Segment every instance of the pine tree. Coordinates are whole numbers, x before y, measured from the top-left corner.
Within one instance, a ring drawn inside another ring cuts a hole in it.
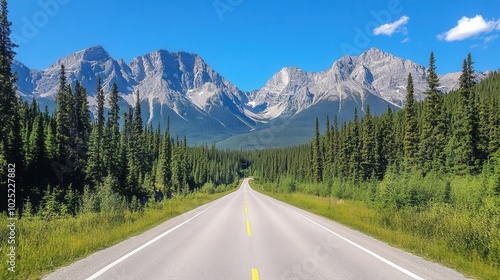
[[[104,93],[102,87],[101,77],[97,77],[97,79],[96,94],[95,94],[97,106],[97,113],[95,118],[95,122],[97,127],[97,133],[99,141],[99,143],[102,139],[104,126]]]
[[[118,185],[121,188],[117,191],[121,194],[125,196],[129,195],[129,186],[127,185],[128,179],[129,169],[128,171],[129,164],[128,160],[130,131],[131,122],[129,114],[130,113],[124,112],[122,119],[124,120],[123,124],[123,128],[120,135],[120,141],[118,153],[119,153]],[[129,107],[129,112],[131,111],[130,105]]]
[[[105,142],[104,156],[106,164],[107,173],[111,175],[113,178],[118,179],[120,171],[120,159],[119,155],[120,145],[119,117],[119,95],[117,85],[115,81],[112,86],[112,90],[110,95],[109,102],[110,109],[108,113],[108,119],[106,129],[105,137],[106,144]]]
[[[460,83],[460,89],[465,90],[472,91],[473,87],[476,85],[476,81],[475,81],[473,65],[474,63],[472,60],[472,56],[469,52],[466,59],[464,62],[464,66],[462,72],[462,73],[459,79]]]
[[[345,141],[347,137],[348,131],[346,122],[342,122],[339,132],[338,137],[338,150],[337,163],[338,173],[340,178],[349,178],[349,167],[350,151],[349,151],[351,142]]]
[[[73,95],[71,86],[67,83],[64,65],[61,65],[59,88],[57,95],[56,100],[58,106],[56,112],[56,133],[55,138],[57,147],[56,150],[56,160],[52,164],[54,170],[59,181],[60,185],[64,189],[68,187],[72,178],[69,174],[76,166],[73,155],[72,138],[74,134],[72,119],[74,97]]]
[[[338,177],[340,172],[339,167],[340,151],[339,136],[338,119],[337,114],[334,118],[333,125],[331,133],[332,134],[330,143],[332,156],[331,154],[331,163],[333,166],[333,175],[334,177]]]
[[[16,113],[17,103],[15,92],[15,77],[12,72],[11,66],[15,55],[14,48],[17,47],[10,39],[11,32],[10,28],[11,24],[8,19],[8,10],[6,0],[2,0],[0,3],[0,82],[0,135],[0,164],[1,170],[5,170],[6,163],[13,159],[8,157],[8,135],[12,130],[15,123],[13,123],[13,115]]]
[[[56,100],[58,106],[56,112],[56,140],[57,146],[56,150],[58,161],[65,162],[66,154],[64,150],[64,146],[69,140],[69,118],[70,111],[66,92],[67,86],[66,88],[67,83],[65,70],[65,66],[61,65],[60,71],[59,84],[59,88],[57,93]]]
[[[490,112],[489,107],[492,102],[489,96],[483,96],[477,96],[478,110],[478,114],[477,118],[478,122],[477,149],[479,159],[484,162],[488,159],[489,149],[488,149],[490,141],[489,142],[490,128]]]
[[[174,192],[175,190],[176,195],[179,195],[181,190],[182,184],[182,176],[181,151],[180,145],[178,137],[177,137],[173,148],[172,157],[172,188]]]
[[[34,118],[33,128],[30,133],[29,142],[27,145],[26,164],[26,176],[25,180],[27,184],[31,187],[27,189],[25,189],[24,197],[30,197],[38,202],[41,194],[40,190],[46,187],[48,174],[47,163],[48,163],[45,145],[44,125],[42,116],[40,113]]]
[[[435,59],[434,53],[432,51],[430,55],[430,60],[429,67],[427,71],[427,73],[426,80],[429,88],[428,91],[434,93],[438,93],[438,88],[440,84],[439,82],[439,78],[436,72]]]
[[[56,160],[57,152],[57,144],[55,134],[55,120],[52,116],[51,118],[45,119],[44,126],[44,131],[45,147],[46,155],[48,162],[53,162]],[[50,179],[49,181],[53,182],[54,181]]]
[[[95,186],[99,185],[103,177],[102,168],[100,164],[100,155],[98,131],[96,124],[93,124],[90,136],[89,143],[88,155],[87,162],[88,160],[86,171],[86,180],[90,182]]]
[[[452,136],[448,144],[448,164],[453,171],[458,174],[471,173],[475,172],[477,161],[476,155],[477,155],[476,145],[477,137],[477,122],[475,121],[477,114],[475,99],[473,91],[473,87],[475,83],[473,74],[471,54],[465,60],[464,58],[462,73],[459,80],[460,84],[458,104],[458,109],[452,120]]]
[[[312,180],[317,183],[322,181],[323,177],[323,159],[321,149],[320,141],[319,122],[318,118],[316,118],[315,123],[315,136],[314,141],[312,145]]]
[[[184,193],[186,193],[186,190],[190,190],[190,175],[192,171],[188,161],[188,155],[187,138],[188,137],[184,136],[181,146],[181,160],[182,176],[182,180],[181,182],[184,189]],[[227,169],[224,170],[227,171]]]
[[[105,167],[104,160],[104,147],[103,143],[104,127],[104,94],[101,83],[101,79],[99,76],[97,79],[96,93],[95,93],[97,105],[97,113],[95,117],[94,123],[92,127],[92,131],[90,136],[90,140],[88,152],[88,162],[86,170],[86,178],[96,186],[100,185],[103,181],[107,171]]]
[[[144,172],[145,164],[145,151],[144,147],[145,141],[143,133],[143,124],[139,91],[136,91],[136,103],[134,108],[133,119],[133,132],[134,148],[133,146],[135,156],[137,160],[139,172]]]
[[[489,108],[489,120],[488,125],[489,123],[488,138],[489,139],[488,146],[488,154],[490,159],[495,160],[500,159],[500,119],[500,113],[498,109],[500,105],[500,102],[497,98],[490,103]]]
[[[415,105],[414,90],[413,81],[411,73],[408,74],[407,90],[405,110],[405,132],[403,145],[404,149],[404,161],[407,167],[411,169],[411,168],[416,166],[417,162],[418,148],[418,142],[419,138],[418,135],[417,118]]]
[[[109,127],[114,127],[112,126],[118,125],[119,117],[119,109],[120,111],[119,104],[119,94],[118,87],[116,82],[115,81],[112,85],[112,89],[109,98],[109,103],[110,109],[108,113],[108,123],[107,123]]]
[[[23,176],[24,163],[21,131],[19,111],[19,103],[16,97],[16,77],[12,72],[11,66],[15,55],[14,48],[18,46],[12,42],[10,38],[11,32],[11,23],[8,19],[8,9],[6,0],[1,0],[0,5],[0,99],[0,170],[4,171],[4,174],[8,164],[14,164],[16,168],[17,177],[22,180]],[[6,187],[6,178],[3,174],[0,178],[0,184]],[[6,188],[2,188],[1,195],[7,198]],[[0,212],[6,208],[5,202],[0,208]],[[19,196],[21,200],[24,197]]]
[[[363,118],[362,123],[361,151],[360,153],[362,173],[362,179],[365,180],[369,179],[374,173],[376,169],[375,162],[375,150],[376,146],[375,135],[375,130],[371,114],[369,105],[367,105],[365,115]]]
[[[333,153],[333,148],[331,144],[333,140],[333,132],[331,131],[330,122],[329,116],[327,114],[326,119],[326,128],[324,146],[325,162],[325,169],[329,170],[330,172],[332,171],[331,166],[332,168],[334,154]]]
[[[144,151],[143,126],[141,113],[140,96],[139,91],[136,91],[136,103],[133,111],[129,111],[129,118],[125,133],[128,133],[128,150],[127,157],[128,167],[127,184],[130,189],[130,194],[134,196],[139,195],[141,191],[140,186],[141,181],[145,173],[144,166]]]
[[[396,126],[395,115],[392,110],[390,105],[387,105],[387,110],[385,114],[381,118],[382,123],[381,126],[381,133],[382,147],[381,152],[379,155],[379,159],[381,166],[379,166],[379,171],[385,173],[387,166],[394,164],[398,161],[398,151],[403,148],[398,146],[398,139],[397,134],[401,134],[396,131],[397,124]],[[382,175],[380,172],[378,175]]]
[[[74,94],[72,107],[70,115],[70,155],[74,166],[72,171],[71,182],[73,188],[79,191],[83,191],[85,176],[85,172],[87,164],[87,159],[89,136],[91,127],[90,112],[88,106],[87,96],[85,88],[77,81],[75,84],[75,94]]]
[[[354,116],[353,121],[349,123],[348,127],[347,136],[344,140],[348,142],[346,154],[348,158],[348,163],[349,171],[348,173],[350,178],[354,180],[355,183],[359,182],[361,175],[361,167],[360,163],[361,161],[360,150],[359,123],[358,119],[357,108],[354,108]]]
[[[90,113],[86,90],[78,81],[75,85],[75,103],[74,105],[76,113],[75,114],[75,119],[76,127],[79,139],[78,146],[82,148],[84,154],[88,148],[88,142],[91,129],[91,122]]]
[[[157,189],[163,193],[166,197],[170,197],[172,192],[171,185],[171,179],[172,175],[171,166],[172,150],[172,146],[169,128],[169,117],[167,120],[167,128],[165,132],[164,136],[161,142],[158,160],[156,171],[156,177]]]
[[[444,115],[442,95],[438,89],[439,85],[439,79],[435,71],[435,61],[434,54],[431,52],[430,60],[430,64],[426,78],[429,88],[426,93],[427,97],[424,103],[424,118],[422,126],[422,132],[419,150],[419,157],[421,166],[424,174],[433,170],[441,170],[445,166],[444,149],[446,144],[445,131],[446,128]]]

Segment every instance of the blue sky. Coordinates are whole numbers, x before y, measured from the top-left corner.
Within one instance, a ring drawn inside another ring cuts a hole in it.
[[[102,45],[115,59],[122,58],[128,62],[135,57],[160,49],[197,53],[218,72],[243,90],[252,90],[262,87],[271,76],[285,66],[296,66],[308,71],[318,72],[329,68],[334,61],[347,54],[357,55],[373,46],[395,55],[427,66],[430,52],[435,51],[438,73],[460,71],[463,60],[470,51],[475,62],[475,69],[480,71],[500,69],[500,4],[498,0],[443,1],[417,0],[354,1],[310,0],[130,0],[9,0],[9,6],[14,41],[19,43],[16,58],[28,66],[37,69],[44,69],[61,57],[94,45]]]

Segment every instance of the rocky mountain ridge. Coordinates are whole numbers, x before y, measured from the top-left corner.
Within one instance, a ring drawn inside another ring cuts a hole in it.
[[[134,92],[139,90],[142,103],[146,108],[144,118],[148,123],[165,125],[167,116],[171,116],[174,130],[181,134],[197,134],[195,142],[219,141],[237,135],[268,128],[276,119],[292,122],[301,116],[312,115],[310,110],[315,110],[317,116],[330,115],[350,116],[355,106],[361,113],[369,103],[374,108],[373,112],[382,113],[388,103],[395,108],[404,107],[407,73],[412,73],[417,101],[424,99],[427,87],[425,67],[409,60],[405,60],[375,48],[370,49],[358,56],[345,56],[334,62],[330,68],[318,73],[306,72],[298,67],[285,67],[277,73],[260,89],[250,92],[243,92],[205,63],[199,55],[183,52],[155,51],[138,57],[127,63],[121,59],[116,60],[110,56],[102,46],[95,46],[61,58],[47,69],[41,70],[30,69],[18,61],[13,63],[13,70],[18,72],[18,94],[30,99],[32,95],[39,100],[54,101],[58,87],[60,66],[65,65],[68,82],[72,84],[79,80],[86,87],[91,107],[95,105],[94,94],[96,86],[96,77],[101,77],[104,91],[109,93],[113,81],[117,83],[122,99],[122,107],[135,104]],[[459,73],[451,73],[440,77],[441,89],[444,92],[457,88]],[[478,80],[487,76],[481,72],[476,74]]]

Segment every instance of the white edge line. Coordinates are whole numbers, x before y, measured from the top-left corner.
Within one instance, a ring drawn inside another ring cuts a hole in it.
[[[174,231],[185,224],[189,222],[198,216],[202,214],[222,201],[227,198],[227,196],[223,197],[223,198],[207,208],[201,212],[190,218],[182,223],[167,231],[163,233],[151,240],[139,247],[123,256],[100,270],[91,276],[86,279],[87,280],[93,280],[95,279],[110,269],[131,256],[157,241],[163,237]]]
[[[350,244],[367,253],[385,263],[398,270],[411,277],[415,279],[421,280],[425,280],[425,279],[392,262],[377,254],[348,239],[337,233],[327,228],[307,217],[289,208],[287,208],[291,211],[305,219],[325,230],[338,237]]]

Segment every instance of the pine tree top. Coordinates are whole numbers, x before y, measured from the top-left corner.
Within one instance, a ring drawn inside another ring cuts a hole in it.
[[[439,78],[436,72],[435,59],[434,54],[435,53],[431,52],[430,57],[430,61],[426,79],[427,82],[429,87],[429,91],[432,92],[436,93],[438,92],[439,82]]]

